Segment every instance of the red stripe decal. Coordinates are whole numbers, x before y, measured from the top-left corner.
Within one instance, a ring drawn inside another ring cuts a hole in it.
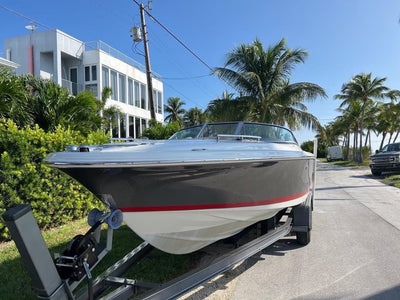
[[[209,204],[187,205],[158,206],[140,207],[119,207],[120,210],[124,212],[133,212],[156,211],[163,211],[186,210],[213,209],[218,208],[225,208],[248,207],[265,205],[277,203],[294,200],[307,194],[309,191],[308,189],[300,193],[287,196],[279,198],[257,201],[251,202],[225,203]]]

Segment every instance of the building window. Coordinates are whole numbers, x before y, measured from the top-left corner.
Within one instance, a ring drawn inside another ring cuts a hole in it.
[[[128,104],[133,106],[133,88],[134,88],[133,84],[133,80],[130,78],[128,78]]]
[[[140,82],[134,81],[134,91],[135,101],[135,105],[136,107],[140,107],[140,96],[139,83]]]
[[[141,125],[140,122],[140,118],[135,118],[135,138],[139,138],[141,136],[140,125]]]
[[[119,101],[125,103],[126,103],[126,82],[125,84],[126,79],[125,75],[119,74]]]
[[[97,66],[95,65],[91,66],[85,66],[85,80],[86,82],[91,81],[97,81]],[[103,70],[104,72],[104,68],[103,66]]]
[[[97,67],[98,66],[94,65],[92,67],[91,65],[92,77],[92,81],[97,81]]]
[[[129,116],[128,121],[129,136],[135,138],[135,120],[133,116]]]
[[[110,87],[109,78],[109,69],[103,66],[102,69],[102,82],[103,88],[106,87]]]
[[[157,91],[153,89],[153,101],[155,113],[157,113]],[[149,107],[151,104],[149,99],[149,101]]]
[[[111,70],[111,85],[112,93],[111,98],[114,100],[118,100],[117,93],[117,72]]]
[[[154,90],[153,91],[153,99],[155,108],[155,112],[161,114],[162,114],[162,93],[160,91]]]
[[[120,117],[120,136],[121,138],[125,138],[126,136],[126,114],[122,114]]]
[[[91,67],[87,66],[85,68],[85,81],[90,81],[90,68]]]
[[[91,91],[93,95],[97,98],[98,96],[97,84],[86,84],[85,86],[85,90],[87,90]]]
[[[147,109],[147,104],[146,106],[147,98],[146,89],[146,85],[141,83],[140,86],[140,92],[141,102],[141,106],[139,106],[143,109]]]
[[[119,119],[119,118],[118,114],[115,114],[113,119],[112,122],[112,137],[114,138],[118,138],[119,136],[119,130],[118,126],[119,122],[118,123]]]
[[[146,123],[146,119],[141,119],[142,126],[141,129],[141,133],[143,133],[143,131],[147,128]]]
[[[159,114],[162,114],[162,93],[158,91],[157,95],[158,111]]]
[[[70,69],[70,88],[68,89],[71,95],[77,95],[78,91],[78,69],[75,67],[71,68]]]

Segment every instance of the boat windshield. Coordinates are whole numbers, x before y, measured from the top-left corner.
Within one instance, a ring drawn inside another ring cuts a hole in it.
[[[208,124],[198,137],[201,138],[208,138],[217,137],[217,135],[223,134],[227,135],[231,135],[235,134],[235,131],[238,126],[238,123],[219,123],[214,124]]]
[[[282,142],[297,142],[291,131],[287,130],[286,128],[269,124],[245,122],[228,122],[224,123],[213,123],[185,128],[177,132],[170,138],[171,140],[184,139],[202,139],[215,138],[219,135],[239,136],[258,137],[261,141]]]
[[[282,142],[296,142],[296,140],[291,132],[285,128],[272,125],[268,124],[250,123],[244,123],[241,129],[240,135],[257,136],[261,137],[261,140],[265,141]]]
[[[204,125],[198,125],[200,126],[195,126],[182,129],[177,132],[172,136],[170,138],[171,140],[180,139],[193,139],[197,137],[203,126]]]

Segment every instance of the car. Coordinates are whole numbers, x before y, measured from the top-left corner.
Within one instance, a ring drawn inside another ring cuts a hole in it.
[[[370,156],[370,165],[371,173],[376,176],[380,176],[384,172],[400,171],[400,143],[393,143],[385,145],[380,151],[377,150],[375,154]]]

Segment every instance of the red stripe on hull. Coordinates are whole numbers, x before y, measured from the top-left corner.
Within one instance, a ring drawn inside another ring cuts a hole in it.
[[[213,209],[226,208],[248,207],[265,205],[279,203],[293,200],[303,196],[307,194],[309,191],[308,189],[300,193],[278,198],[258,201],[252,202],[225,203],[210,204],[188,205],[182,205],[162,206],[140,207],[118,207],[123,212],[135,212],[158,211],[165,211],[188,210]]]

